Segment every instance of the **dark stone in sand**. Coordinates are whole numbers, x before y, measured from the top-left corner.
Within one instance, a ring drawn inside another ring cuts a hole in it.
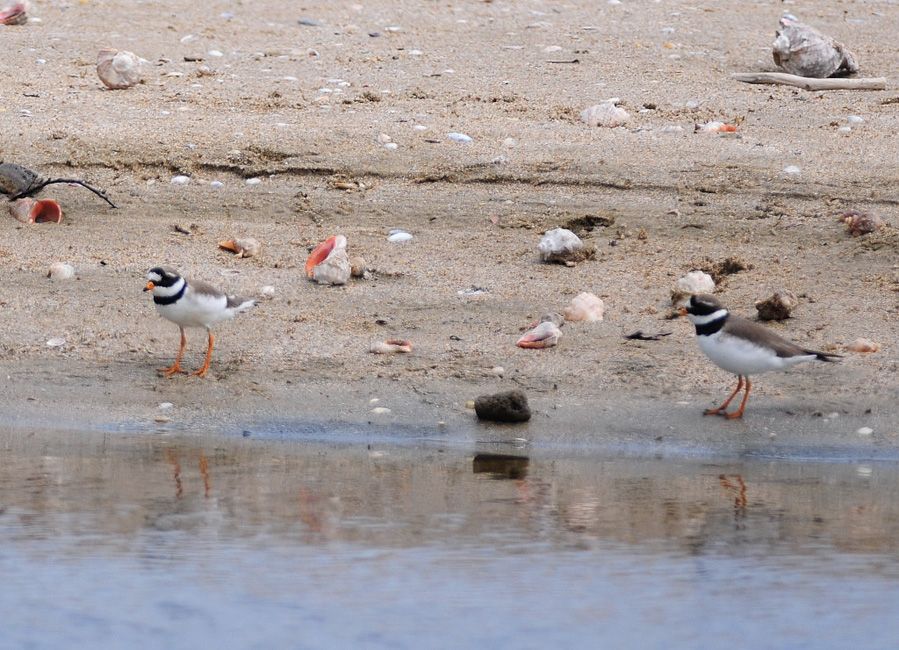
[[[500,422],[516,423],[529,421],[531,415],[526,396],[520,389],[506,392],[480,396],[475,401],[475,410],[479,419]]]

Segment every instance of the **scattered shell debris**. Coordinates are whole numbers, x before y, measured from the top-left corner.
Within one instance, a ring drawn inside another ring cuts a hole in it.
[[[223,241],[218,243],[219,248],[235,253],[240,258],[245,258],[257,256],[261,250],[261,243],[257,240],[248,236],[247,238],[236,238]]]
[[[779,22],[780,27],[777,31],[775,40],[772,47],[772,54],[775,64],[788,73],[804,77],[821,78],[855,74],[859,69],[854,55],[842,44],[812,27],[800,22],[793,15],[784,15]]]
[[[755,305],[760,320],[767,321],[775,320],[780,321],[790,318],[792,312],[798,305],[798,300],[795,294],[789,291],[783,290],[776,292],[766,299],[757,301]]]
[[[573,322],[579,321],[588,322],[597,322],[603,320],[604,310],[604,304],[602,300],[592,293],[588,292],[582,292],[573,298],[569,304],[563,309],[563,313],[565,320]]]
[[[96,69],[100,79],[105,86],[110,89],[127,89],[139,83],[141,79],[141,59],[132,52],[110,48],[103,48],[98,54]]]
[[[618,97],[605,100],[598,104],[589,107],[583,110],[580,115],[580,119],[588,126],[593,127],[607,127],[611,128],[621,126],[627,123],[630,117],[627,111],[616,105],[621,102]]]
[[[62,262],[56,262],[51,265],[48,270],[47,277],[53,280],[68,280],[74,278],[75,274],[75,268],[70,264]]]
[[[369,351],[374,354],[408,353],[412,352],[413,346],[411,341],[403,339],[389,339],[385,341],[372,342]]]

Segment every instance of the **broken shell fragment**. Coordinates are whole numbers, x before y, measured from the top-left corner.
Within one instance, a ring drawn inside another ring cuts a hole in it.
[[[72,279],[75,275],[75,270],[73,266],[69,264],[61,262],[56,262],[50,266],[47,276],[48,277],[53,280],[67,280]]]
[[[12,201],[9,205],[10,214],[22,223],[61,223],[63,216],[62,210],[59,205],[55,200],[49,199],[44,199],[38,200],[28,197]]]
[[[126,89],[140,82],[141,77],[140,60],[136,55],[128,51],[121,51],[111,48],[105,48],[99,52],[97,62],[97,73],[100,79],[107,88],[114,89]]]
[[[343,235],[336,235],[329,238],[314,248],[307,259],[305,267],[305,271],[308,277],[320,284],[345,285],[349,279],[352,271],[346,251],[347,241]]]
[[[878,352],[880,349],[880,345],[867,338],[859,338],[845,346],[848,351],[859,353],[869,353]]]
[[[805,77],[823,78],[853,74],[858,72],[858,65],[852,53],[842,44],[813,28],[797,21],[794,16],[785,16],[780,19],[780,28],[776,33],[772,54],[775,63],[788,73]]]
[[[595,322],[603,320],[604,308],[604,304],[602,300],[592,293],[586,292],[582,292],[572,299],[568,306],[563,309],[563,314],[566,321],[576,321]]]
[[[730,124],[718,121],[711,121],[706,123],[694,125],[694,132],[717,133],[734,133],[738,131],[738,127],[734,124]]]
[[[237,238],[219,242],[218,246],[223,249],[237,254],[239,258],[258,256],[261,250],[261,244],[255,238]]]
[[[615,105],[620,101],[618,98],[611,98],[599,104],[586,108],[580,115],[581,121],[592,127],[615,127],[623,125],[629,120],[630,116],[624,109]]]
[[[564,228],[555,228],[545,233],[537,247],[542,261],[549,263],[559,263],[569,265],[583,260],[592,258],[595,254],[595,247],[585,245],[581,239],[572,231]]]
[[[796,297],[792,292],[786,291],[778,291],[765,300],[760,300],[755,303],[759,319],[764,321],[773,320],[784,320],[790,317],[793,309],[798,305],[798,301]]]
[[[544,321],[523,335],[516,343],[518,347],[532,349],[539,349],[551,347],[557,345],[562,335],[561,330],[552,322]]]
[[[701,294],[710,294],[715,292],[715,283],[711,275],[699,270],[695,270],[686,274],[677,281],[675,287],[672,291],[672,304],[677,304],[683,299],[692,295]]]
[[[407,353],[412,352],[412,344],[410,340],[394,339],[389,339],[382,342],[375,342],[371,344],[369,351],[374,354]]]
[[[879,217],[855,210],[844,212],[840,217],[840,221],[844,222],[847,226],[847,231],[851,236],[855,237],[871,233],[883,227],[884,221]]]
[[[14,1],[0,11],[0,24],[9,25],[22,25],[26,23],[28,19],[27,13],[29,9],[28,1]]]

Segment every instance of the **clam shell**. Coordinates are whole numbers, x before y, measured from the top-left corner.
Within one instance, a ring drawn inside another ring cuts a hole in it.
[[[596,105],[586,108],[581,114],[581,120],[590,127],[615,127],[623,125],[629,120],[630,116],[625,110],[616,105],[618,98],[613,98]]]
[[[140,59],[130,51],[121,51],[110,48],[105,48],[99,52],[97,62],[97,73],[100,79],[107,88],[114,89],[126,89],[140,82],[141,78]]]
[[[790,17],[782,17],[773,46],[772,55],[775,63],[788,73],[805,77],[822,78],[858,73],[858,65],[853,54],[841,43],[809,26],[794,20]]]

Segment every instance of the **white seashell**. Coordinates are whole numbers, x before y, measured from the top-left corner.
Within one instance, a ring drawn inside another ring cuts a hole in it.
[[[595,322],[603,320],[604,304],[602,300],[593,294],[588,292],[582,292],[572,299],[569,305],[563,309],[563,315],[567,321],[576,321]]]
[[[390,414],[392,410],[386,407],[376,407],[372,409],[371,408],[371,413],[376,414]]]
[[[584,245],[581,239],[574,233],[568,229],[556,228],[545,233],[538,245],[538,250],[543,261],[548,261],[569,256],[583,249]]]
[[[219,189],[223,187],[224,183],[220,181],[216,180],[210,182],[210,187],[214,189]]]
[[[177,175],[171,178],[171,184],[180,185],[185,185],[190,183],[190,177],[185,175]]]
[[[255,177],[251,178],[249,178],[245,180],[245,184],[249,186],[253,186],[258,185],[262,183],[262,179]]]
[[[839,42],[811,27],[795,20],[794,16],[783,16],[780,21],[780,28],[776,33],[772,54],[776,64],[788,73],[805,77],[824,78],[839,75],[858,73],[858,65],[852,53]]]
[[[61,262],[56,262],[50,266],[48,273],[48,278],[55,280],[67,280],[72,279],[75,275],[75,268],[69,264]]]
[[[865,435],[863,436],[872,435],[873,433],[873,429],[869,427],[861,427],[855,432],[859,435]]]
[[[708,294],[715,292],[715,284],[713,278],[708,274],[702,271],[696,270],[688,273],[682,277],[676,282],[675,291],[682,295]]]
[[[783,168],[783,173],[790,175],[799,175],[801,172],[801,168],[795,165],[790,165]]]
[[[446,135],[452,141],[460,143],[469,143],[473,141],[471,137],[463,133],[452,132]]]
[[[261,244],[258,240],[248,237],[246,238],[237,238],[220,242],[219,247],[237,254],[241,258],[257,256],[261,250]]]
[[[260,298],[264,299],[269,300],[273,299],[276,293],[275,287],[270,285],[265,285],[260,288],[259,293]]]
[[[141,60],[133,53],[126,51],[120,51],[110,48],[105,48],[99,52],[97,63],[97,73],[100,79],[107,88],[114,89],[123,89],[131,87],[140,82],[141,78]]]
[[[388,142],[383,145],[385,149],[392,151],[394,151],[398,149],[398,144],[394,142]]]
[[[351,276],[351,267],[346,250],[346,242],[344,238],[342,246],[336,246],[325,259],[314,267],[312,271],[312,279],[316,282],[320,284],[342,285],[346,284]]]
[[[407,232],[399,230],[391,231],[391,232],[387,238],[387,241],[393,243],[404,243],[413,240],[413,235]]]
[[[625,124],[630,118],[629,114],[623,109],[617,106],[618,98],[612,98],[601,103],[587,108],[581,114],[581,120],[589,126],[616,127]]]
[[[62,347],[66,345],[66,339],[62,337],[55,337],[46,341],[46,346],[53,348]]]

